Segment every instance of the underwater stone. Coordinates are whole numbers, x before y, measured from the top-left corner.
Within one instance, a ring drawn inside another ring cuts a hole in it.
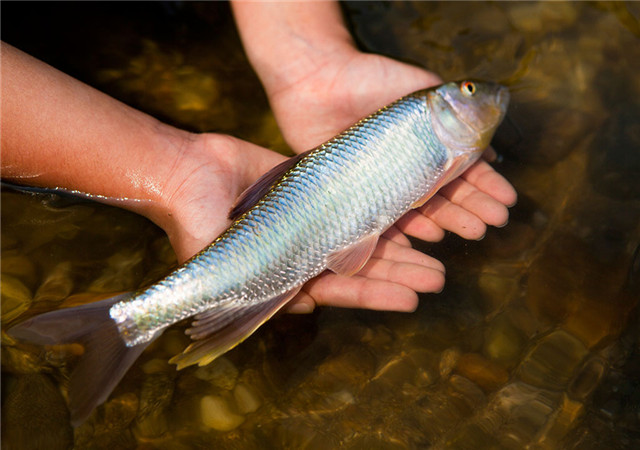
[[[524,359],[517,370],[517,376],[523,381],[534,386],[554,390],[560,390],[565,388],[572,377],[577,366],[587,354],[587,350],[579,339],[562,330],[556,330],[541,338]]]
[[[468,353],[462,355],[459,359],[456,368],[456,372],[472,381],[486,391],[492,391],[503,385],[508,381],[509,375],[505,369],[480,355],[475,353]]]
[[[231,390],[235,385],[238,377],[239,371],[231,361],[225,357],[219,357],[209,364],[195,370],[194,375],[198,379],[210,382],[213,385],[226,390]]]
[[[1,321],[3,325],[15,319],[28,309],[32,301],[31,293],[27,287],[18,279],[13,276],[2,274],[1,295]]]
[[[574,400],[585,401],[590,394],[597,388],[606,372],[607,364],[605,360],[597,356],[594,356],[586,361],[576,373],[567,390],[567,395]]]
[[[108,266],[104,269],[103,273],[90,284],[88,291],[101,293],[105,292],[124,291],[130,290],[132,286],[136,286],[140,275],[140,266],[143,262],[144,252],[141,250],[132,251],[131,249],[126,249],[110,256],[107,260]]]
[[[500,429],[498,437],[502,445],[507,448],[525,448],[543,428],[554,412],[560,401],[561,394],[519,382],[511,382],[495,394],[488,409],[496,411],[504,425]]]
[[[575,424],[575,423],[582,415],[584,411],[584,403],[574,401],[565,396],[563,396],[560,406],[544,428],[539,434],[536,444],[542,448],[567,448],[562,445],[565,437]]]
[[[69,414],[65,401],[57,387],[46,375],[38,374],[24,374],[10,379],[11,387],[7,396],[3,395],[2,412],[2,448],[7,450],[40,449],[54,450],[71,448],[73,444],[73,430],[69,422]],[[3,373],[3,389],[7,381]]]
[[[446,378],[457,364],[461,354],[460,350],[456,348],[450,348],[443,351],[440,361],[439,367],[440,377]]]
[[[70,273],[71,269],[71,263],[66,261],[56,265],[46,277],[45,279],[38,288],[34,296],[34,302],[58,302],[63,300],[69,296],[73,289],[74,283]]]
[[[174,373],[155,372],[147,376],[142,385],[137,418],[136,423],[136,431],[138,435],[149,438],[160,436],[169,430],[169,423],[166,416],[166,412],[172,400],[174,389]],[[146,366],[150,366],[148,362]]]
[[[111,450],[115,448],[135,448],[135,439],[132,432],[128,429],[135,417],[139,404],[137,396],[131,392],[111,399],[104,404],[101,412],[92,414],[87,421],[75,430],[74,441],[74,448],[80,449]]]
[[[153,412],[136,421],[135,432],[137,437],[146,438],[153,438],[161,436],[169,430],[169,423],[166,414],[159,412]]]
[[[554,31],[558,31],[571,25],[577,18],[578,12],[573,2],[568,2],[559,1],[555,2],[517,2],[513,3],[508,6],[507,13],[513,25],[524,32],[533,32],[544,33]]]
[[[149,375],[157,373],[170,372],[175,372],[174,366],[168,363],[167,359],[159,358],[155,358],[150,360],[143,364],[142,369],[145,373]]]
[[[2,251],[0,258],[0,266],[2,269],[2,277],[9,275],[19,278],[24,282],[30,285],[36,281],[36,267],[32,260],[17,250]]]
[[[416,373],[416,367],[414,363],[404,355],[400,355],[391,359],[378,370],[372,381],[387,383],[391,386],[400,385],[403,383],[411,383],[415,379]]]
[[[235,387],[233,393],[235,401],[239,411],[244,414],[254,412],[262,405],[262,400],[256,391],[250,386],[248,386],[243,383],[238,383]]]
[[[160,339],[164,350],[169,358],[180,353],[182,353],[187,346],[190,342],[190,339],[185,335],[183,331],[175,329],[170,329],[163,334]]]
[[[483,353],[490,358],[508,367],[516,364],[526,344],[526,337],[504,313],[494,319],[489,325],[485,333],[485,337],[483,349]]]
[[[242,415],[234,413],[226,400],[219,396],[204,396],[201,400],[200,405],[201,415],[201,419],[204,425],[219,431],[229,431],[234,429],[241,425],[245,419]]]
[[[478,286],[486,300],[484,308],[488,312],[501,309],[504,305],[511,301],[520,286],[520,277],[517,269],[510,265],[492,265],[494,266],[484,267],[478,277]]]

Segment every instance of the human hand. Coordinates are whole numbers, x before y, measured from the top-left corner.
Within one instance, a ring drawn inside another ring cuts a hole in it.
[[[399,274],[406,269],[400,264],[410,261],[415,265],[419,261],[405,234],[433,243],[442,239],[446,229],[468,239],[481,239],[486,232],[487,225],[504,226],[509,218],[507,208],[516,202],[517,196],[512,186],[485,161],[479,160],[458,179],[451,182],[422,207],[407,213],[386,233],[372,259],[357,276],[349,278],[327,273],[310,282],[302,291],[308,295],[299,300],[311,310],[314,303],[320,304],[329,303],[344,306],[358,306],[376,309],[412,310],[417,305],[417,295],[406,288],[413,286],[417,292],[441,290],[445,278],[433,271],[419,274],[430,278],[422,280],[422,284],[408,273]],[[420,89],[440,84],[439,76],[425,70],[378,55],[361,53],[355,50],[333,55],[324,60],[318,57],[309,59],[314,65],[309,67],[309,71],[276,88],[268,89],[271,105],[285,138],[296,152],[304,151],[325,141],[366,115],[402,96]],[[495,159],[495,154],[490,148],[485,154],[486,159]],[[311,288],[318,293],[314,296],[309,292]],[[306,309],[302,306],[296,306],[301,311]]]

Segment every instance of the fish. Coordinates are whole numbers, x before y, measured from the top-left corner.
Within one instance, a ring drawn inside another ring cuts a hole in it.
[[[297,294],[305,282],[328,270],[349,276],[358,272],[371,257],[380,236],[406,212],[423,205],[443,186],[464,172],[486,149],[505,114],[509,100],[509,89],[496,83],[473,80],[463,80],[421,90],[405,96],[369,115],[322,145],[289,159],[265,174],[239,197],[229,214],[231,225],[208,246],[161,280],[142,290],[79,306],[57,310],[35,316],[11,328],[8,335],[39,345],[81,344],[84,350],[70,376],[68,398],[72,424],[76,426],[82,423],[98,405],[104,402],[143,350],[169,327],[185,319],[192,318],[191,327],[185,331],[193,340],[184,351],[169,360],[180,369],[194,364],[205,365],[245,340]]]

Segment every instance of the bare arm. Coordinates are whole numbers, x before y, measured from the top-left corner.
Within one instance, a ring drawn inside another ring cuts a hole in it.
[[[2,168],[2,178],[21,184],[44,187],[58,187],[99,196],[97,200],[123,207],[147,217],[167,231],[180,260],[186,259],[210,242],[227,227],[226,213],[236,196],[262,173],[280,161],[283,157],[260,147],[225,136],[211,134],[195,135],[167,125],[110,97],[7,44],[2,42]],[[248,159],[254,161],[252,165],[238,164]]]
[[[260,77],[267,92],[271,95],[296,83],[314,71],[321,70],[324,63],[356,52],[355,44],[345,25],[337,1],[267,2],[255,2],[233,1],[232,6],[236,22],[249,59]]]
[[[78,81],[5,43],[2,43],[2,178],[34,186],[59,187],[119,199],[130,199],[125,205],[139,213],[148,212],[150,205],[159,206],[166,191],[166,183],[188,135],[122,103]],[[166,161],[153,171],[144,170],[153,161]]]

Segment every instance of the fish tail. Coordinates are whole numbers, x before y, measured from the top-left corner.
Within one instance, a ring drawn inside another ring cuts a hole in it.
[[[13,337],[40,345],[51,345],[67,343],[79,343],[85,348],[70,376],[68,395],[72,426],[77,426],[86,420],[96,406],[104,402],[134,362],[153,339],[145,343],[130,347],[126,345],[120,335],[116,324],[110,316],[109,311],[112,305],[131,296],[130,292],[89,304],[57,310],[36,316],[9,329],[8,334]]]

